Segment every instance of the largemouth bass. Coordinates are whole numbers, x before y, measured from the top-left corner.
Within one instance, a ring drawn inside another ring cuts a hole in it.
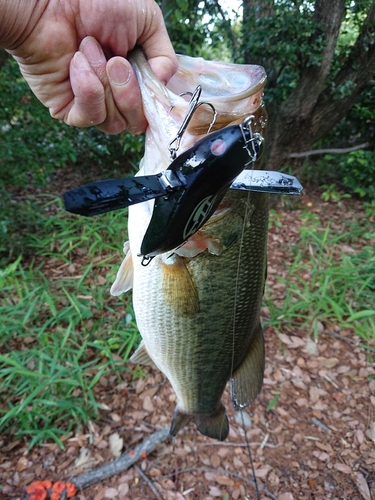
[[[145,266],[139,254],[143,239],[151,219],[154,200],[129,207],[129,241],[124,244],[125,257],[110,292],[115,296],[133,288],[133,302],[137,325],[143,340],[131,359],[135,363],[155,366],[164,373],[171,383],[178,400],[171,427],[172,436],[192,420],[202,434],[221,440],[227,437],[229,430],[228,420],[221,398],[226,385],[229,380],[231,399],[236,410],[247,407],[261,390],[264,368],[264,347],[262,329],[260,323],[260,310],[266,271],[266,248],[268,217],[268,194],[228,190],[214,214],[185,244],[171,251],[157,255]],[[249,115],[254,115],[253,128],[263,134],[266,120],[262,97],[266,76],[262,67],[251,65],[239,65],[208,61],[179,55],[179,69],[166,87],[157,79],[140,51],[131,56],[141,89],[145,114],[149,124],[146,134],[145,154],[140,166],[139,175],[155,174],[168,168],[171,161],[169,149],[187,113],[190,97],[180,94],[194,91],[199,84],[202,88],[202,100],[211,104],[201,106],[197,109],[174,154],[180,154],[205,135],[234,123],[239,123]],[[213,107],[217,115],[213,122]]]

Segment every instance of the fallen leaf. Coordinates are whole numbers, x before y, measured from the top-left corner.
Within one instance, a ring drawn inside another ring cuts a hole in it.
[[[289,492],[285,492],[278,496],[278,500],[294,500],[294,498],[293,494]]]
[[[75,466],[78,467],[82,466],[90,460],[91,454],[90,450],[85,447],[82,447],[80,450],[80,454],[75,461]]]
[[[355,481],[358,489],[362,496],[364,500],[372,500],[371,497],[368,485],[365,478],[362,474],[358,472],[355,477]]]
[[[239,412],[235,412],[234,417],[235,422],[241,425],[243,424],[246,427],[251,427],[252,423],[252,421],[250,416],[247,412],[243,411],[237,411]]]
[[[25,457],[21,457],[17,462],[16,466],[16,470],[17,472],[21,472],[27,469],[28,467],[28,459]]]
[[[219,467],[221,463],[221,459],[220,458],[217,454],[212,454],[210,458],[211,464],[213,467],[217,468]]]
[[[104,498],[113,499],[117,497],[118,495],[118,490],[115,488],[106,487],[104,493]]]
[[[148,395],[146,395],[143,401],[143,408],[145,411],[152,412],[154,411],[154,406],[152,402],[151,397]]]
[[[118,433],[113,433],[109,438],[109,444],[111,453],[116,457],[116,458],[120,456],[123,448],[123,438],[120,437]]]
[[[367,437],[373,441],[375,444],[375,422],[371,422],[369,429],[366,432]]]
[[[309,396],[312,403],[316,403],[319,399],[319,391],[317,387],[312,385],[312,386],[309,387]]]
[[[258,478],[264,478],[267,476],[271,469],[271,466],[267,465],[263,467],[261,467],[255,470],[255,476]]]
[[[219,484],[225,486],[234,486],[234,481],[230,478],[228,476],[222,475],[218,475],[220,476],[216,476],[215,481]]]
[[[352,472],[352,470],[348,465],[340,463],[336,463],[335,465],[334,463],[334,468],[337,470],[346,474],[351,474]]]
[[[215,486],[210,486],[209,490],[209,494],[214,497],[222,497],[222,490]]]

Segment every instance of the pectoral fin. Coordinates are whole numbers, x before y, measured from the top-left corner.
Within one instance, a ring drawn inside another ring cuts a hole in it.
[[[199,303],[198,294],[192,278],[182,258],[175,254],[163,260],[163,298],[168,304],[174,308],[181,314],[192,314],[199,311]]]
[[[124,245],[123,249],[125,254],[125,257],[117,273],[116,279],[112,286],[110,290],[111,295],[117,296],[129,290],[133,287],[133,265],[131,252],[128,240]]]
[[[130,359],[132,363],[150,366],[156,368],[156,366],[151,358],[148,353],[146,347],[144,343],[144,341],[142,341],[139,346],[133,354]]]
[[[239,410],[249,405],[256,397],[262,388],[265,363],[265,355],[263,334],[261,326],[259,324],[259,329],[246,357],[234,373],[230,381],[230,393],[233,405],[235,410]]]

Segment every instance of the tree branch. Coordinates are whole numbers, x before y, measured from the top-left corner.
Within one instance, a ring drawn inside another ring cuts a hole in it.
[[[70,481],[76,486],[77,490],[82,490],[96,483],[120,473],[127,469],[145,455],[149,454],[155,449],[157,445],[165,441],[169,437],[170,427],[166,427],[153,434],[132,450],[109,463],[86,472],[74,477]]]
[[[352,147],[344,148],[335,148],[319,149],[302,152],[296,153],[291,153],[288,158],[302,158],[314,155],[327,154],[343,154],[358,150],[367,148],[370,145],[367,141],[366,143],[360,144]]]

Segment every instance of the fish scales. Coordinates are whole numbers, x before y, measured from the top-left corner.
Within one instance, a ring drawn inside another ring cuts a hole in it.
[[[211,437],[224,440],[230,430],[221,398],[227,382],[231,379],[231,398],[236,410],[246,406],[256,397],[261,387],[264,368],[263,336],[259,318],[265,278],[268,217],[268,195],[228,190],[217,211],[199,231],[180,249],[156,256],[147,266],[142,265],[139,249],[152,213],[152,201],[132,206],[129,210],[129,244],[124,246],[127,255],[111,291],[117,295],[133,286],[133,303],[137,324],[143,340],[131,361],[156,366],[167,376],[175,392],[178,400],[170,432],[174,436],[187,422],[194,421],[199,431]],[[133,63],[141,86],[146,116],[150,125],[146,135],[146,151],[140,174],[151,173],[162,170],[168,159],[167,145],[173,137],[173,128],[177,131],[186,110],[186,102],[174,93],[180,81],[172,83],[173,93],[162,87],[138,53]],[[242,109],[240,92],[230,100],[236,100],[235,111],[232,115],[230,106],[217,101],[218,108],[222,109],[221,118],[226,125],[252,112],[258,115],[257,127],[264,113],[261,96],[265,81],[264,73],[254,66],[255,77],[249,79],[250,92],[242,91]],[[194,86],[204,74],[205,64],[220,77],[221,63],[207,63],[199,58],[199,71],[195,71],[193,58],[188,58],[188,64],[184,67],[184,60],[180,58],[181,68],[177,76],[186,84],[188,70]],[[203,123],[192,124],[181,146],[182,151],[199,138]],[[246,80],[251,72],[247,66]],[[180,92],[192,89],[180,88]]]

